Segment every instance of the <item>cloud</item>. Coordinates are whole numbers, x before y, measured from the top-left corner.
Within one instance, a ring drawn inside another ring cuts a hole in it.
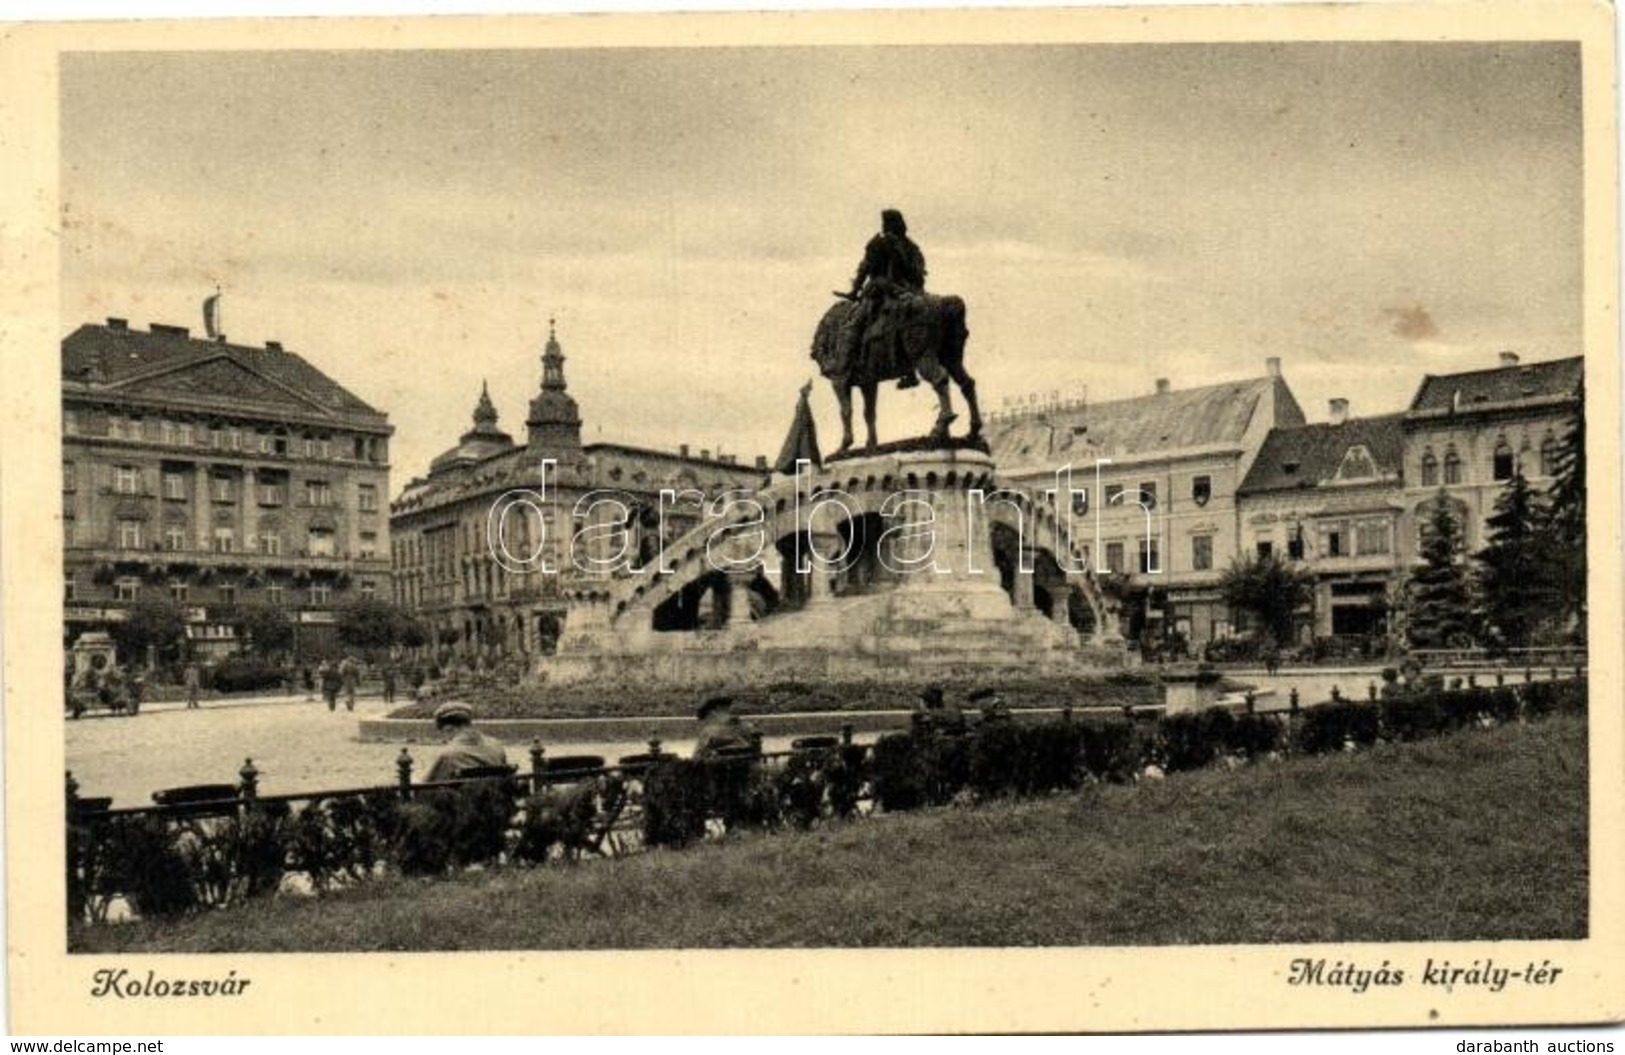
[[[1408,307],[1389,307],[1382,309],[1382,314],[1392,320],[1391,332],[1395,335],[1412,342],[1424,341],[1438,336],[1440,330],[1425,307],[1420,304]]]

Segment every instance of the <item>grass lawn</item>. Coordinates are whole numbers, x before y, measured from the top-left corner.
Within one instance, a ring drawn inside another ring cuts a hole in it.
[[[1582,938],[1587,932],[1587,775],[1585,722],[1564,717],[1350,754],[1183,774],[1137,787],[1106,786],[1035,801],[873,817],[803,833],[739,836],[676,852],[654,852],[621,860],[460,876],[453,880],[383,881],[320,899],[288,897],[166,924],[139,922],[76,932],[76,951],[324,951],[668,947],[1007,946]]]

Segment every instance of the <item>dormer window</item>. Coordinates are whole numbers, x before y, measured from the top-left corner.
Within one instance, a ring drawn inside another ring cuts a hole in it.
[[[1285,474],[1295,474],[1299,469],[1301,464],[1298,460],[1293,459],[1282,462],[1282,469]]]

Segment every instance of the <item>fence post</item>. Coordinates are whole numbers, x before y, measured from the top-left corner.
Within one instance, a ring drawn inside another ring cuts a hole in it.
[[[79,784],[70,770],[66,772],[65,781],[66,803],[67,811],[70,816],[75,812],[78,796]]]
[[[1532,683],[1533,677],[1532,666],[1526,665],[1524,669],[1524,680],[1526,684]]]
[[[529,751],[533,792],[539,793],[543,786],[543,775],[545,767],[545,750],[538,738],[533,738]]]
[[[1300,697],[1299,690],[1295,687],[1291,687],[1289,694],[1289,705],[1290,713],[1295,716],[1299,713],[1300,707]]]
[[[651,732],[648,742],[650,761],[657,760],[661,757],[661,746],[662,742],[657,734]]]
[[[241,796],[245,802],[252,803],[257,797],[257,788],[259,772],[253,763],[251,758],[245,758],[245,762],[239,773],[241,780]]]
[[[1375,681],[1368,681],[1368,700],[1375,702],[1378,698],[1378,688]]]
[[[1558,679],[1558,669],[1555,665],[1550,668],[1550,680],[1554,681]]]
[[[1574,677],[1578,680],[1584,676],[1583,670],[1584,670],[1583,664],[1577,663],[1574,669]]]
[[[1133,706],[1125,704],[1122,709],[1123,717],[1131,721],[1134,719],[1134,713]]]
[[[1247,714],[1252,715],[1256,713],[1256,696],[1253,690],[1247,690],[1245,694],[1245,705]]]
[[[1497,687],[1501,687],[1505,685],[1505,673],[1503,669],[1498,669],[1495,673],[1496,683]]]
[[[399,788],[402,799],[407,801],[411,796],[411,792],[413,761],[407,748],[403,747],[396,760]]]
[[[1062,707],[1061,716],[1063,723],[1070,724],[1073,722],[1074,714],[1073,707],[1069,704]]]
[[[1473,689],[1477,687],[1476,680],[1476,673],[1468,673],[1466,676],[1466,684],[1469,689]]]
[[[854,732],[854,725],[850,722],[842,723],[841,730],[841,739],[844,746],[851,746],[853,742]]]

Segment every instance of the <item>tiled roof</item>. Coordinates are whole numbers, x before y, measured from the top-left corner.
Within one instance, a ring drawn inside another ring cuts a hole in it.
[[[1408,410],[1412,414],[1425,414],[1452,410],[1471,410],[1493,405],[1515,404],[1524,400],[1568,397],[1576,392],[1583,376],[1583,357],[1572,357],[1527,364],[1436,376],[1426,375]]]
[[[1335,478],[1352,448],[1364,446],[1378,475],[1369,479],[1396,478],[1401,473],[1403,457],[1402,413],[1375,417],[1352,419],[1340,424],[1321,423],[1272,429],[1238,489],[1238,494],[1300,489],[1319,485]],[[1358,482],[1360,477],[1348,477],[1349,482]]]
[[[984,429],[995,456],[1013,465],[1040,463],[1061,455],[1118,456],[1240,443],[1263,397],[1278,384],[1277,401],[1296,409],[1283,380],[1266,377],[1183,389],[992,422]]]
[[[62,346],[62,380],[82,383],[90,379],[93,366],[100,374],[99,385],[111,390],[137,391],[142,395],[188,399],[202,397],[241,400],[249,389],[269,401],[294,406],[304,403],[306,412],[372,419],[371,424],[382,425],[386,417],[298,355],[278,348],[254,347],[190,337],[183,329],[158,327],[152,332],[86,323],[64,339]]]

